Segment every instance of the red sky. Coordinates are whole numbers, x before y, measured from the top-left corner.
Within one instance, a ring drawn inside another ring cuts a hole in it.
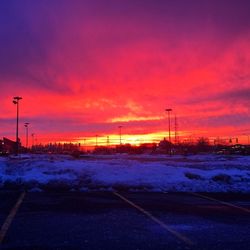
[[[25,132],[23,122],[30,122],[30,133],[35,133],[39,142],[58,141],[73,141],[98,135],[105,137],[110,134],[111,140],[118,140],[118,126],[123,125],[124,141],[147,141],[151,138],[161,138],[168,132],[168,126],[165,108],[172,108],[178,119],[179,134],[185,136],[212,136],[230,137],[241,136],[242,141],[248,138],[242,134],[250,134],[250,18],[249,14],[250,2],[246,0],[199,1],[195,0],[130,0],[126,1],[112,0],[89,0],[83,1],[57,0],[51,1],[12,0],[0,2],[0,86],[1,90],[0,107],[0,121],[1,127],[0,136],[15,138],[15,107],[12,103],[12,97],[18,95],[24,97],[20,104],[20,133],[22,140]]]

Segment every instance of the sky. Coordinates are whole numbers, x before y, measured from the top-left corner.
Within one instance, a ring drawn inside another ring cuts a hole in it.
[[[118,126],[122,126],[123,142],[144,142],[161,138],[168,135],[168,119],[165,109],[172,108],[171,117],[171,125],[172,137],[175,126],[173,117],[177,116],[177,130],[180,138],[205,136],[214,137],[240,137],[245,141],[250,132],[250,1],[246,0],[86,0],[35,0],[1,0],[0,5],[0,136],[15,139],[15,130],[16,108],[12,101],[13,96],[21,96],[20,107],[20,137],[24,141],[25,132],[24,123],[29,122],[29,134],[34,133],[38,142],[71,141],[81,141],[85,138],[90,141],[97,135],[103,139],[110,135],[111,140],[118,140]]]

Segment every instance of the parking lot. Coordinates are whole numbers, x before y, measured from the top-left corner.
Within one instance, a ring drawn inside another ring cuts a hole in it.
[[[13,191],[0,191],[0,223],[1,227],[0,238],[1,249],[123,249],[247,249],[250,244],[250,194],[204,194],[182,193],[134,193],[112,192],[52,192],[28,193]]]

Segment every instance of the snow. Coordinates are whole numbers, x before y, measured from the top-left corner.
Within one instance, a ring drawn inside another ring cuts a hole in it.
[[[171,191],[182,192],[186,191],[199,192],[250,192],[250,156],[226,156],[209,154],[184,156],[179,155],[175,156],[159,155],[118,155],[96,156],[91,156],[79,159],[75,159],[70,156],[62,155],[21,155],[20,157],[0,158],[0,187],[7,188],[24,187],[33,192],[52,189],[54,188],[72,190],[85,192],[91,190],[99,190],[110,191],[114,190],[135,191],[152,191],[167,192]]]

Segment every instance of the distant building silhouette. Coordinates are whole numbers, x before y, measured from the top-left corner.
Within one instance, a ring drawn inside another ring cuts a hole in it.
[[[163,140],[159,142],[159,148],[162,149],[169,149],[169,147],[173,144],[167,140],[166,140],[165,136]]]
[[[4,137],[3,136],[3,140],[0,140],[0,154],[2,155],[11,154],[15,153],[16,147],[16,142]],[[19,147],[21,147],[21,144],[19,139]]]

